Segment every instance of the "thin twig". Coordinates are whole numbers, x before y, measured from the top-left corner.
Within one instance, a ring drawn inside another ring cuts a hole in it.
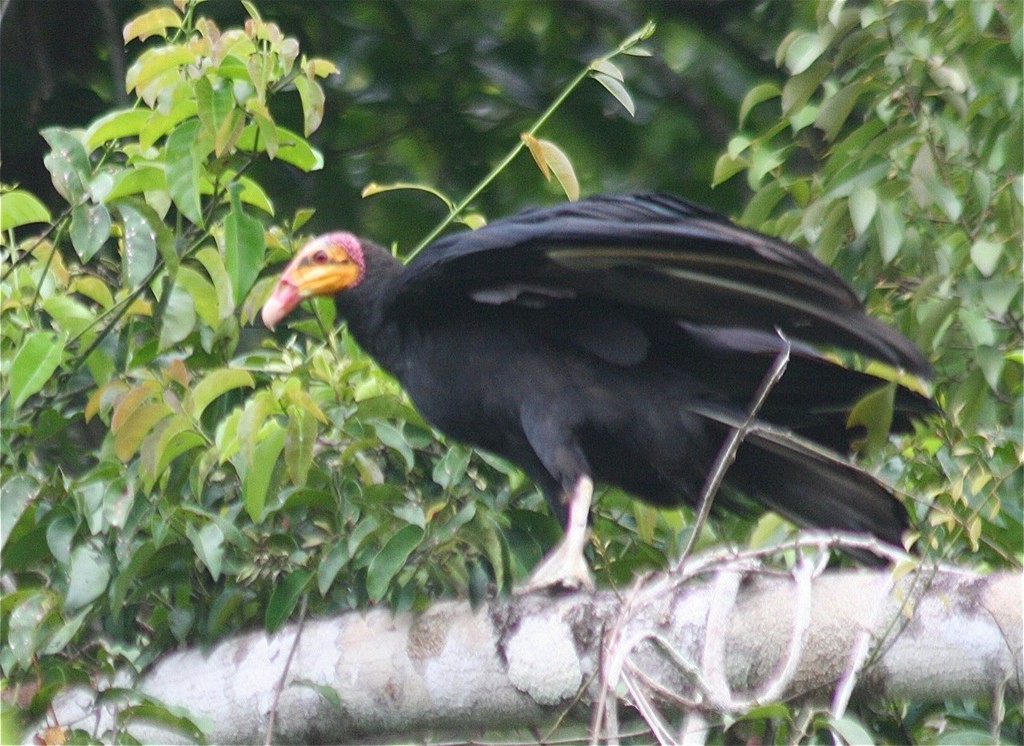
[[[288,653],[281,676],[275,688],[274,696],[269,715],[265,742],[266,746],[270,746],[273,742],[273,732],[280,698],[286,682],[294,656],[304,628],[307,605],[307,596],[303,594],[297,626],[293,641]]]
[[[740,426],[732,430],[720,450],[702,491],[698,510],[689,539],[674,569],[676,572],[680,571],[695,547],[700,533],[709,515],[715,497],[727,471],[735,459],[739,447],[748,432],[768,395],[784,374],[790,356],[791,344],[781,331],[777,329],[778,334],[784,343],[784,347],[777,356],[772,366],[756,393],[746,418]]]

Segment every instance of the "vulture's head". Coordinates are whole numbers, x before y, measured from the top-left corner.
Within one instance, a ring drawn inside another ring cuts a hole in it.
[[[317,237],[306,244],[294,257],[282,274],[270,297],[263,307],[261,315],[265,325],[271,329],[305,298],[323,295],[332,295],[359,283],[365,272],[365,262],[361,242],[356,236],[346,232],[334,232]]]

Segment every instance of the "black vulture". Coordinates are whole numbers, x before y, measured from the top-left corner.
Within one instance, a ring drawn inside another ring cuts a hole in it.
[[[930,364],[909,339],[868,315],[850,288],[830,269],[802,249],[736,225],[711,211],[667,194],[597,196],[548,208],[531,209],[476,230],[450,234],[434,242],[406,265],[378,245],[342,231],[319,236],[302,248],[285,270],[261,315],[271,328],[308,296],[331,294],[357,343],[401,383],[426,419],[449,436],[500,455],[520,466],[536,483],[567,530],[562,544],[536,570],[530,586],[591,584],[583,551],[594,482],[610,483],[656,506],[696,504],[710,467],[731,429],[746,418],[752,399],[778,355],[788,344],[790,361],[745,436],[724,479],[721,506],[740,499],[756,501],[803,525],[868,533],[897,546],[908,521],[906,509],[882,483],[844,458],[851,440],[846,421],[852,404],[888,382],[837,363],[824,350],[843,349],[922,377],[930,376]],[[894,428],[903,430],[934,407],[927,398],[900,385],[895,396]]]

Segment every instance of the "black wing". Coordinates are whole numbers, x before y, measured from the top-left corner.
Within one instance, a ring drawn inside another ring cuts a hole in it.
[[[554,207],[528,210],[475,231],[448,235],[433,244],[410,264],[394,299],[397,305],[437,302],[462,296],[487,304],[542,304],[553,300],[609,303],[659,315],[692,325],[760,330],[774,335],[777,328],[792,339],[851,350],[920,375],[930,375],[930,365],[918,348],[905,336],[866,314],[861,303],[839,276],[805,251],[784,242],[738,226],[716,213],[668,195],[598,196]]]

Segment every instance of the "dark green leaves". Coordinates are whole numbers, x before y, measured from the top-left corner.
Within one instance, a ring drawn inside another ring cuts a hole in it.
[[[408,525],[397,532],[383,547],[370,563],[367,573],[367,592],[371,601],[379,601],[386,593],[393,578],[404,565],[409,556],[413,552],[423,539],[424,533],[423,529],[414,525]]]
[[[268,632],[273,632],[280,628],[289,618],[302,595],[306,590],[312,575],[304,570],[296,570],[287,575],[275,588],[271,595],[265,614],[264,625]]]

